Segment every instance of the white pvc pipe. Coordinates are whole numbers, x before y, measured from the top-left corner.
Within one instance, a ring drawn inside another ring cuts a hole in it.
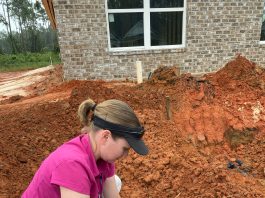
[[[143,82],[142,71],[142,62],[140,61],[136,61],[136,65],[137,75],[137,82],[138,84]]]

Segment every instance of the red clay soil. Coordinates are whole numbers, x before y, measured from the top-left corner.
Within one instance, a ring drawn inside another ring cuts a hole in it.
[[[150,149],[150,154],[144,157],[138,156],[132,151],[127,158],[119,160],[116,164],[118,174],[122,179],[123,185],[121,193],[122,197],[142,198],[149,197],[167,197],[171,198],[182,197],[220,198],[265,197],[265,96],[264,88],[265,76],[265,70],[243,57],[238,56],[217,72],[199,77],[194,77],[189,74],[179,75],[175,68],[171,68],[165,73],[165,69],[156,71],[149,81],[138,85],[132,83],[93,81],[74,81],[66,82],[36,97],[28,98],[9,104],[0,104],[0,197],[19,197],[28,185],[39,165],[47,155],[64,142],[79,134],[82,127],[77,118],[77,109],[80,102],[89,97],[98,102],[113,98],[123,100],[132,106],[135,110],[146,129],[145,139]],[[170,96],[172,116],[169,121],[166,115],[166,96]],[[228,161],[236,164],[236,168],[228,168]],[[239,167],[240,162],[244,163]]]

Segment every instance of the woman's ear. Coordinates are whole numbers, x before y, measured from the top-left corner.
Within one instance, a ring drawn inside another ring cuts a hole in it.
[[[101,138],[102,136],[103,143],[106,143],[111,136],[111,132],[108,130],[103,130],[101,136],[102,134]]]

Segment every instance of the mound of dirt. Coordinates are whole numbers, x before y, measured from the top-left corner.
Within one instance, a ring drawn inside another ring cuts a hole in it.
[[[150,81],[139,85],[131,83],[119,82],[89,81],[75,81],[65,82],[48,90],[43,94],[30,98],[22,98],[10,104],[0,104],[0,183],[3,187],[0,191],[0,197],[19,197],[26,188],[43,159],[59,145],[80,133],[81,126],[77,117],[77,109],[80,102],[89,97],[98,102],[113,98],[125,101],[135,110],[146,130],[144,138],[150,148],[150,155],[143,157],[131,152],[127,158],[119,160],[116,164],[117,174],[121,177],[123,184],[121,196],[134,198],[145,197],[210,197],[265,197],[265,177],[264,170],[265,158],[263,154],[265,150],[265,116],[264,112],[265,98],[261,83],[264,78],[264,70],[242,56],[238,56],[217,72],[200,77],[194,77],[189,74],[177,75],[172,68],[168,71],[164,68],[154,73]],[[170,107],[173,117],[168,121],[166,114],[166,97],[170,97]],[[237,164],[238,160],[243,164]]]
[[[238,56],[235,60],[234,60],[226,64],[225,67],[220,70],[215,74],[213,78],[218,84],[218,85],[224,89],[228,89],[232,90],[237,89],[243,87],[248,88],[250,87],[255,89],[256,88],[260,89],[264,92],[265,78],[265,69],[258,66],[254,63],[239,55]]]
[[[7,104],[11,103],[16,102],[24,98],[31,98],[35,96],[41,95],[47,92],[51,88],[56,85],[58,85],[63,82],[62,73],[62,65],[56,65],[54,66],[49,66],[29,71],[16,72],[12,72],[0,73],[0,104]]]
[[[180,71],[179,67],[175,66],[171,67],[163,66],[161,66],[153,72],[150,77],[149,82],[157,83],[157,82],[174,83],[175,83],[176,79],[180,76]]]
[[[264,107],[265,103],[264,92],[261,85],[264,79],[264,69],[257,66],[242,56],[238,56],[236,59],[230,62],[218,72],[210,75],[205,75],[202,79],[196,81],[197,86],[194,89],[188,90],[184,96],[185,105],[180,105],[182,108],[175,112],[174,117],[175,123],[183,134],[184,136],[188,135],[194,144],[200,142],[204,144],[213,143],[220,143],[224,141],[224,134],[229,130],[244,131],[250,129],[256,134],[265,131],[265,116]]]

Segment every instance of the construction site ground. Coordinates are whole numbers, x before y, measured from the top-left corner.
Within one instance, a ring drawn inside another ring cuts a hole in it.
[[[265,197],[265,70],[242,56],[238,56],[216,72],[198,77],[187,74],[179,75],[175,67],[161,67],[154,72],[148,80],[141,84],[117,81],[108,82],[102,81],[82,81],[74,80],[67,82],[62,81],[62,69],[59,65],[37,73],[33,73],[31,78],[18,72],[0,74],[0,198],[19,197],[28,185],[42,161],[61,144],[80,134],[82,127],[77,116],[78,105],[84,100],[89,97],[98,103],[108,99],[118,99],[126,102],[134,109],[146,130],[144,138],[150,150],[149,155],[142,157],[130,151],[129,156],[116,162],[116,171],[122,180],[121,198],[154,198],[158,197],[177,198],[240,198]],[[24,83],[18,92],[12,92],[5,85],[17,81]],[[170,102],[170,115],[166,110],[166,97]],[[26,83],[22,79],[29,81],[34,83]]]

